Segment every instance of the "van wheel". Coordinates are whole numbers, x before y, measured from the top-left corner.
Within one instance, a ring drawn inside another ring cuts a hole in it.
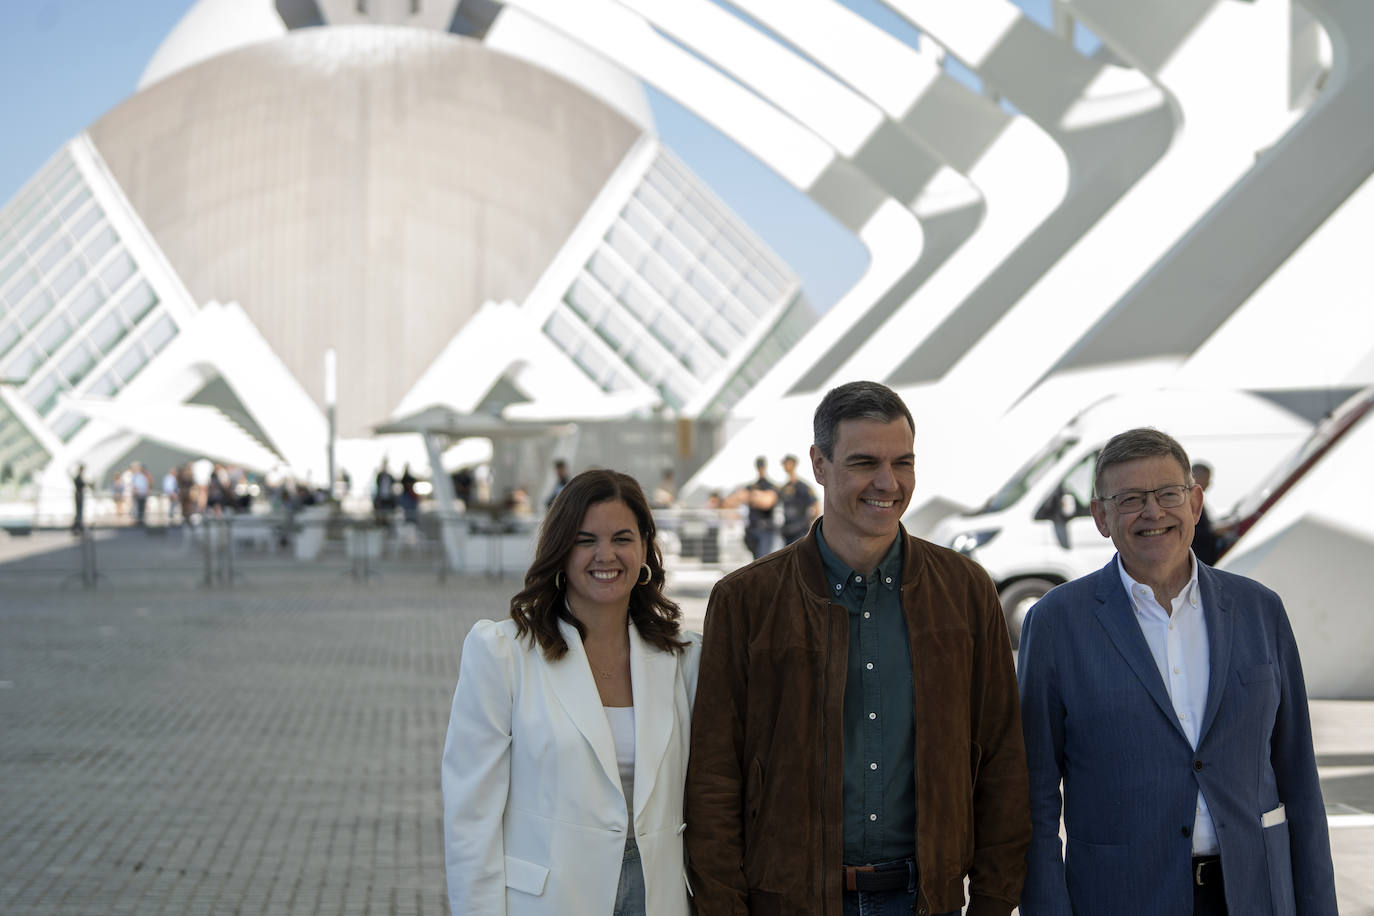
[[[1028,578],[1015,581],[1002,589],[999,595],[1008,627],[1012,649],[1019,649],[1020,635],[1025,618],[1031,607],[1050,590],[1055,586],[1054,582],[1039,578]]]

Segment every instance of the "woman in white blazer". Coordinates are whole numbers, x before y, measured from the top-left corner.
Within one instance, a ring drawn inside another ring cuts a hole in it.
[[[573,478],[549,507],[523,590],[512,599],[510,620],[479,620],[465,640],[442,764],[446,866],[451,908],[456,916],[687,916],[689,911],[683,855],[683,790],[701,636],[679,633],[680,609],[662,593],[665,579],[653,518],[642,490],[632,477],[612,471],[591,469]]]

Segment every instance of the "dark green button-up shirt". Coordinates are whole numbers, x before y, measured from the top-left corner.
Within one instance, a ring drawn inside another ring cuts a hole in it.
[[[822,520],[818,541],[832,600],[849,610],[848,661],[844,700],[843,826],[845,864],[871,864],[910,857],[914,854],[916,817],[913,682],[909,641],[900,601],[901,567],[901,538],[897,536],[876,570],[864,574],[851,569],[833,553],[824,540]]]

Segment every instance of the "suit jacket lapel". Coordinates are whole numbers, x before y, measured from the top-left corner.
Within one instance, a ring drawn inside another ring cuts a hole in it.
[[[568,652],[562,659],[548,664],[549,680],[555,694],[569,717],[591,746],[607,777],[616,788],[620,786],[619,772],[615,756],[614,741],[580,636],[569,622],[559,619],[559,629],[568,646]]]
[[[1136,617],[1130,598],[1122,584],[1116,557],[1097,573],[1095,595],[1099,603],[1096,609],[1097,618],[1118,651],[1175,730],[1187,740],[1187,736],[1178,720],[1172,703]]]
[[[674,713],[677,655],[659,650],[643,640],[635,626],[630,625],[630,660],[635,709],[635,779],[632,806],[636,816],[640,814],[654,787],[660,764],[670,741],[675,717]]]
[[[1199,583],[1202,593],[1202,600],[1208,637],[1209,659],[1209,678],[1207,699],[1199,736],[1199,747],[1216,718],[1227,685],[1233,641],[1233,627],[1232,598],[1209,567],[1199,565]]]

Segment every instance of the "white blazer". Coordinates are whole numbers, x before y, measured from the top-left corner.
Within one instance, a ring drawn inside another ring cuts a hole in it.
[[[609,916],[613,910],[629,822],[610,727],[580,638],[570,623],[559,621],[569,652],[553,663],[526,639],[517,639],[514,621],[479,620],[465,640],[442,763],[446,873],[453,916]],[[630,662],[635,712],[634,829],[645,879],[647,912],[656,916],[689,916],[683,842],[683,797],[691,716],[700,650],[700,634],[682,634],[691,644],[680,654],[662,652],[645,642],[630,625]]]

